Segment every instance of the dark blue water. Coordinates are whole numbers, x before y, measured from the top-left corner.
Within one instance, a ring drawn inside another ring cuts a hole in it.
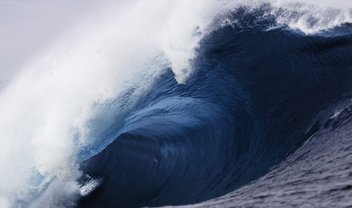
[[[293,152],[317,130],[324,128],[325,110],[333,107],[350,95],[352,87],[352,25],[347,24],[313,35],[306,35],[283,26],[272,29],[276,24],[274,17],[264,15],[264,10],[249,12],[244,9],[239,9],[227,17],[238,20],[236,24],[222,27],[214,31],[203,39],[197,51],[197,57],[192,63],[193,73],[185,84],[177,84],[171,69],[167,69],[154,83],[152,87],[125,116],[120,135],[100,153],[82,163],[81,168],[85,174],[95,178],[101,178],[103,182],[93,193],[80,199],[79,207],[134,207],[190,204],[213,198],[232,191],[263,175]]]

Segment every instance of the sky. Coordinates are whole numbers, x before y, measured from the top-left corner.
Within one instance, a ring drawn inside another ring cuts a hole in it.
[[[21,67],[41,50],[48,46],[49,43],[52,42],[68,29],[70,25],[76,21],[82,14],[88,11],[93,5],[93,1],[87,0],[61,0],[57,1],[51,0],[0,0],[0,80],[5,81],[9,80],[23,67]]]

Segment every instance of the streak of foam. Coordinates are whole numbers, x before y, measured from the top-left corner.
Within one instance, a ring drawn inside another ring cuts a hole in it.
[[[102,179],[92,179],[90,180],[80,188],[80,193],[82,196],[86,196],[93,192],[102,182]]]

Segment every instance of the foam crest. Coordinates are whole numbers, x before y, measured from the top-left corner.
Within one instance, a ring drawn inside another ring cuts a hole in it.
[[[352,22],[352,4],[340,1],[318,1],[314,0],[304,1],[299,0],[297,1],[284,1],[276,0],[271,3],[273,8],[270,13],[274,15],[278,23],[288,25],[290,28],[299,30],[307,34],[311,34],[316,33],[339,26],[343,24]]]
[[[325,0],[321,1],[313,0],[306,0],[308,1],[298,0],[293,1],[285,0],[257,0],[245,1],[240,0],[236,1],[228,1],[225,7],[229,10],[235,11],[239,8],[245,8],[250,12],[259,9],[265,9],[265,15],[274,17],[278,26],[287,26],[292,29],[301,31],[306,34],[314,34],[340,26],[344,24],[352,22],[352,4],[342,0],[335,1]],[[225,26],[226,24],[227,20],[225,20]]]

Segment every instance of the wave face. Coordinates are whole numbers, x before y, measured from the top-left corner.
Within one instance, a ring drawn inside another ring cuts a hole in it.
[[[102,14],[93,25],[79,22],[74,32],[70,33],[31,63],[14,81],[4,88],[0,95],[1,151],[0,166],[4,168],[0,178],[0,207],[134,207],[193,204],[229,193],[265,175],[298,149],[315,134],[337,122],[336,108],[350,104],[352,85],[352,9],[336,2],[336,7],[320,2],[320,6],[300,2],[292,3],[285,1],[195,1],[191,3],[186,0],[175,1],[141,0],[112,7],[111,2],[99,10]],[[115,14],[115,7],[119,8],[120,14]]]
[[[121,134],[100,153],[82,163],[83,172],[95,178],[102,178],[102,183],[95,192],[80,201],[80,207],[96,207],[102,204],[109,207],[131,207],[191,204],[219,196],[231,191],[265,174],[272,167],[282,161],[311,136],[321,128],[327,116],[331,116],[329,110],[342,100],[351,92],[352,68],[352,25],[346,24],[317,35],[307,35],[282,27],[272,29],[278,23],[274,16],[264,14],[270,8],[265,5],[254,10],[239,8],[226,16],[231,24],[225,25],[213,32],[202,40],[192,67],[194,71],[186,83],[179,85],[170,69],[163,73],[125,119]]]

